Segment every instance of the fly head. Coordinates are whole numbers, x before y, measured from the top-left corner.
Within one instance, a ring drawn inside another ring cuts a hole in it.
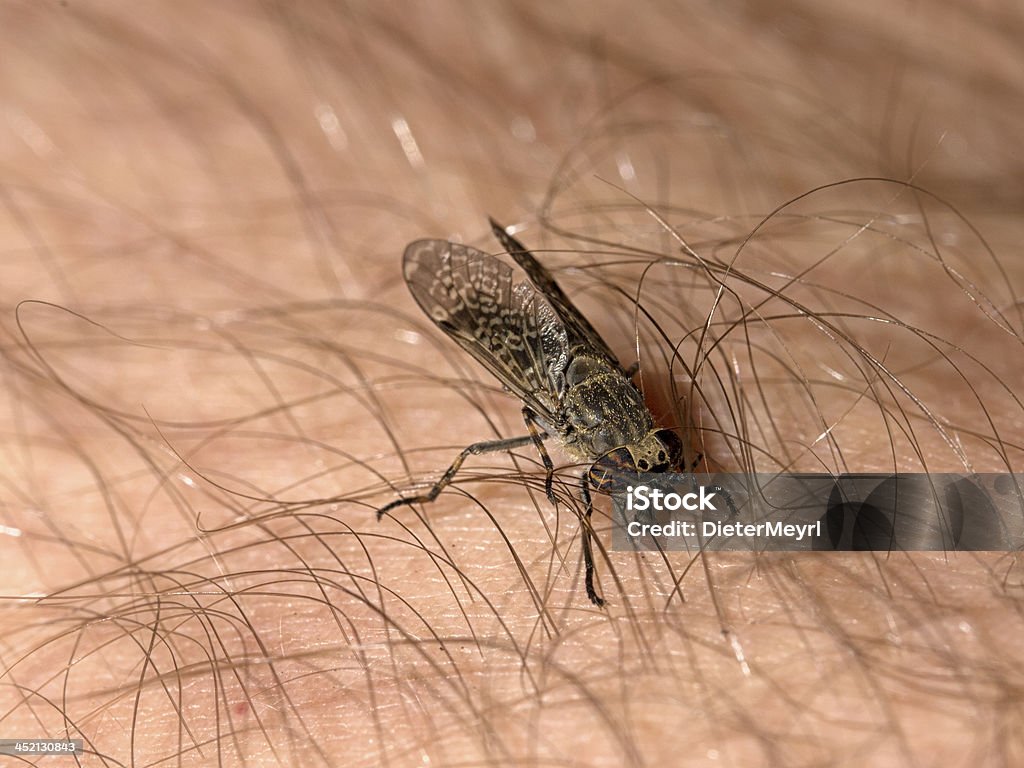
[[[683,457],[683,446],[681,441],[672,430],[660,429],[650,431],[638,444],[619,447],[607,452],[594,461],[588,473],[588,480],[591,488],[603,492],[622,491],[642,473],[660,473],[678,470]]]

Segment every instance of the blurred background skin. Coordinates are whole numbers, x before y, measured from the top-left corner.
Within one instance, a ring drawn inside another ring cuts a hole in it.
[[[10,3],[0,9],[5,64],[0,75],[4,499],[0,515],[0,737],[85,737],[88,765],[453,765],[1021,765],[1021,573],[1011,555],[656,558],[611,552],[598,557],[605,612],[584,598],[570,468],[557,511],[543,497],[535,455],[477,457],[437,504],[375,523],[373,509],[440,472],[464,444],[522,430],[517,405],[422,318],[402,285],[399,254],[412,238],[455,237],[493,251],[485,216],[519,228],[628,362],[639,356],[654,412],[720,467],[805,470],[1020,471],[1020,319],[1022,17],[1011,5],[847,3],[154,3]],[[725,338],[698,374],[667,362],[670,343],[691,364],[707,318],[710,334]],[[777,206],[821,186],[861,176],[909,181],[937,197],[893,183],[859,182],[823,189],[785,208],[741,248],[741,241]],[[702,269],[641,205],[652,205],[704,259],[735,270]],[[608,541],[607,505],[599,501],[594,527]],[[630,310],[638,298],[667,336]]]

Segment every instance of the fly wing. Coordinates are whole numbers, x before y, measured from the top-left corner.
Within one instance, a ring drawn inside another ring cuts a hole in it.
[[[493,219],[489,219],[494,235],[517,263],[526,273],[530,281],[552,306],[567,329],[570,349],[583,346],[605,358],[610,363],[623,370],[617,358],[600,335],[576,307],[558,285],[549,271],[515,238],[507,233],[505,229]]]
[[[515,281],[512,268],[495,258],[468,246],[441,240],[418,240],[406,247],[403,263],[403,274],[410,291],[422,310],[445,332],[545,421],[551,423],[564,390],[564,371],[568,361],[569,341],[567,330],[549,301],[528,283]]]

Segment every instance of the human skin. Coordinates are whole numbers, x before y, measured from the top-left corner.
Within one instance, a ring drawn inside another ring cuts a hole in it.
[[[401,281],[400,252],[416,237],[456,237],[494,253],[485,216],[508,223],[555,273],[627,364],[638,358],[648,402],[662,426],[678,428],[703,469],[843,471],[1018,471],[1021,463],[1019,158],[1011,151],[1019,122],[1019,17],[974,17],[957,6],[903,11],[770,5],[751,12],[616,5],[408,8],[170,4],[146,7],[5,5],[4,142],[4,500],[0,515],[0,737],[70,736],[88,741],[83,765],[913,765],[1018,765],[1021,760],[1021,569],[1010,553],[653,556],[611,551],[607,499],[597,500],[599,610],[583,594],[576,481],[579,470],[553,444],[559,505],[548,503],[535,451],[474,457],[435,503],[374,518],[380,505],[428,486],[467,443],[524,433],[518,403],[420,314]]]

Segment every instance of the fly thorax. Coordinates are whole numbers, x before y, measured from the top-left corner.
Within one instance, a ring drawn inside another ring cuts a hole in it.
[[[651,433],[653,420],[639,392],[618,368],[598,358],[579,356],[572,360],[566,370],[567,393],[564,401],[563,414],[571,433],[571,441],[578,452],[594,459],[617,447],[638,445]]]

